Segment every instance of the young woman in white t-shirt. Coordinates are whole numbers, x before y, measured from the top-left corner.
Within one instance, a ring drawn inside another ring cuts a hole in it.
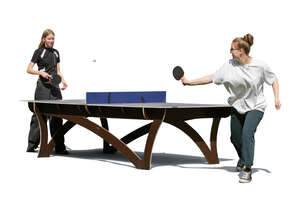
[[[193,80],[189,80],[184,77],[181,78],[182,84],[192,86],[214,83],[218,85],[223,84],[226,89],[231,95],[228,100],[228,103],[234,107],[231,116],[231,141],[235,148],[239,157],[236,169],[240,172],[240,183],[246,183],[252,180],[251,176],[252,172],[251,168],[253,164],[254,154],[254,136],[257,127],[262,118],[267,105],[263,93],[263,87],[264,83],[272,85],[275,99],[275,107],[278,111],[281,106],[279,98],[279,90],[278,79],[267,64],[259,60],[249,56],[250,48],[253,43],[253,37],[251,34],[247,34],[243,37],[237,37],[232,42],[230,51],[232,55],[232,59],[227,62],[218,70],[214,74],[208,75],[198,79]]]

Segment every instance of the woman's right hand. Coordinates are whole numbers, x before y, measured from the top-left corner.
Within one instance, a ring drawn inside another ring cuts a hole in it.
[[[43,78],[50,79],[52,78],[52,76],[45,72],[40,72],[40,74]]]
[[[183,85],[189,85],[190,84],[189,80],[187,80],[184,76],[180,79]]]

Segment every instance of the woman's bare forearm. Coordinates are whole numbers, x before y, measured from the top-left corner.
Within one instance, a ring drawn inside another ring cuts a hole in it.
[[[33,75],[41,75],[40,71],[33,69],[33,67],[35,63],[30,62],[27,68],[26,72]]]
[[[196,79],[192,80],[188,80],[184,77],[181,79],[184,85],[188,85],[192,86],[199,85],[209,84],[212,83],[212,76],[210,75],[209,75]]]
[[[277,77],[276,77],[272,85],[274,95],[275,99],[279,99],[279,85]]]

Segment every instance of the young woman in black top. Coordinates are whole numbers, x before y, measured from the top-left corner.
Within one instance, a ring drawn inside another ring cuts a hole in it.
[[[49,82],[52,78],[53,75],[57,74],[61,77],[62,83],[62,90],[65,90],[68,86],[60,70],[60,59],[59,52],[53,48],[54,45],[55,35],[53,31],[48,29],[43,32],[39,48],[35,51],[30,63],[27,68],[27,73],[35,75],[39,75],[35,92],[34,100],[55,100],[62,99],[61,91],[58,85],[53,85]],[[33,114],[30,125],[30,129],[29,133],[28,142],[27,152],[34,152],[38,146],[40,141],[40,130],[38,120],[35,114]],[[50,125],[50,131],[52,137],[57,130],[61,127],[63,122],[61,118],[44,116],[45,120],[49,119]],[[56,146],[55,147],[55,152],[59,154],[69,154],[64,144],[64,136],[55,139]],[[38,71],[33,68],[36,63],[38,67]]]

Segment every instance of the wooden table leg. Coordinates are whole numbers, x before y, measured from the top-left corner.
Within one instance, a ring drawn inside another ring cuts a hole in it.
[[[34,102],[34,111],[37,117],[39,123],[40,133],[40,148],[38,153],[38,157],[49,157],[50,155],[48,147],[48,135],[47,122],[42,115],[39,110],[36,104]]]
[[[218,164],[219,160],[217,152],[217,144],[216,146],[217,140],[217,133],[220,120],[220,118],[214,118],[213,121],[211,129],[210,142],[210,144],[211,150],[200,135],[189,125],[186,122],[182,121],[164,121],[176,127],[181,130],[191,138],[199,148],[204,155],[209,164]]]
[[[143,165],[140,167],[143,169],[147,169],[149,170],[151,168],[152,152],[154,142],[159,128],[162,122],[162,120],[154,120],[152,124],[151,125],[149,133],[147,139],[144,152]]]
[[[210,161],[211,163],[212,164],[218,164],[219,162],[219,160],[217,150],[217,134],[219,125],[221,118],[214,118],[213,121],[211,129],[210,141],[211,153],[210,151],[211,157]]]

